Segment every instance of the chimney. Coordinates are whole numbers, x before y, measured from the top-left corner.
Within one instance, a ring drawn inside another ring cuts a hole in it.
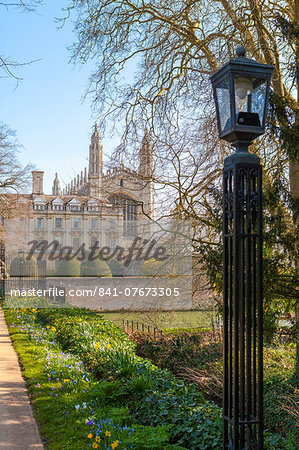
[[[43,195],[43,178],[44,172],[42,171],[32,171],[32,194]]]

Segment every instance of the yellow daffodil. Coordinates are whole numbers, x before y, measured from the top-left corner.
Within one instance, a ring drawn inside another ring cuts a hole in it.
[[[50,329],[50,326],[48,325],[45,327],[48,329]]]
[[[99,443],[101,440],[102,439],[98,436],[96,436],[95,439],[95,441]]]
[[[107,430],[105,432],[105,436],[111,437],[109,436],[111,436],[111,432]]]
[[[64,379],[63,382],[66,383],[70,381],[70,379]]]
[[[117,440],[113,442],[111,446],[112,448],[112,450],[113,450],[118,446],[119,442],[119,440]]]
[[[91,434],[93,433],[90,433],[86,436],[90,439],[91,439],[93,435]]]
[[[92,445],[92,448],[98,448],[98,446],[96,442],[95,441]]]
[[[107,344],[107,349],[110,349],[111,348],[111,344]]]
[[[95,345],[95,349],[101,348],[100,347],[100,342],[97,342]]]
[[[55,327],[51,327],[51,329],[54,333],[56,330],[56,328]]]

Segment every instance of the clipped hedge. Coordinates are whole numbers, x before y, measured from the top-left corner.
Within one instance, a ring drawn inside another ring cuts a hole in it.
[[[124,266],[117,260],[109,260],[108,263],[110,269],[113,277],[122,277],[124,274]]]
[[[109,265],[104,261],[100,259],[96,259],[94,260],[90,260],[82,261],[80,274],[81,276],[96,277],[112,277],[112,274]]]
[[[60,277],[79,277],[80,275],[80,261],[77,259],[73,259],[69,261],[63,260],[58,267],[56,272],[56,276]]]

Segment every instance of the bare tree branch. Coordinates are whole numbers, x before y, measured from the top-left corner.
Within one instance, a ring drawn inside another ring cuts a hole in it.
[[[16,74],[16,70],[33,63],[38,61],[41,59],[20,63],[15,61],[9,57],[2,54],[0,57],[0,72],[4,73],[4,77],[0,75],[0,78],[6,77],[10,77],[14,79],[18,83],[23,79]],[[16,8],[24,12],[29,13],[35,12],[38,5],[42,3],[42,0],[33,0],[29,2],[20,0],[13,2],[0,2],[0,6],[7,8],[6,9],[12,8]]]

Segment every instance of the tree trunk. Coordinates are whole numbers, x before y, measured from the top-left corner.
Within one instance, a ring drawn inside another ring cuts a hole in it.
[[[296,160],[290,161],[289,166],[290,191],[293,198],[295,202],[295,209],[299,208],[299,165],[297,151],[296,154]],[[299,96],[299,40],[297,37],[296,46],[296,59],[297,81],[297,107],[295,123],[295,127],[299,127],[299,112],[298,110]],[[297,335],[296,340],[296,356],[295,371],[295,375],[299,376],[299,339]],[[299,0],[295,0],[295,21],[298,28],[299,26]],[[297,297],[296,304],[295,322],[296,330],[299,326],[299,301]],[[299,227],[299,214],[297,209],[297,211],[295,218],[297,227]],[[299,275],[299,262],[298,258],[295,262],[297,271],[297,275]]]

